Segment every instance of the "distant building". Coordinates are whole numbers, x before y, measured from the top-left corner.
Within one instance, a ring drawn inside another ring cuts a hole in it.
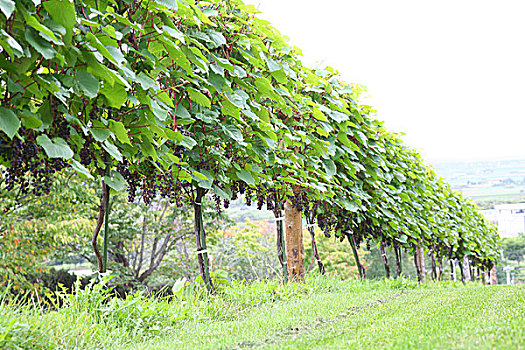
[[[525,203],[518,203],[516,204],[509,204],[495,205],[494,209],[484,210],[481,211],[485,218],[493,223],[497,226],[500,237],[505,238],[518,236],[521,233],[525,233]]]

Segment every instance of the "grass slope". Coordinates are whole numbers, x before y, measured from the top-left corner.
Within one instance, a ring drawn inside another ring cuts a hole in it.
[[[486,286],[471,284],[464,287],[458,283],[425,284],[421,286],[406,280],[390,280],[374,282],[343,282],[328,278],[311,278],[306,283],[282,286],[275,282],[256,282],[248,286],[238,283],[222,287],[218,295],[210,297],[203,294],[191,294],[184,300],[165,301],[137,294],[125,300],[107,298],[103,286],[97,285],[69,296],[62,296],[62,307],[56,311],[49,312],[34,305],[23,306],[4,301],[0,303],[0,348],[83,349],[235,349],[254,348],[277,349],[381,349],[386,348],[413,349],[520,349],[525,347],[525,286]]]
[[[244,317],[231,321],[188,323],[166,340],[154,344],[150,343],[141,345],[145,349],[182,349],[257,348],[280,349],[325,349],[329,348],[352,349],[410,348],[427,349],[456,349],[460,348],[479,349],[484,348],[517,349],[525,347],[525,288],[500,286],[492,287],[475,286],[477,287],[412,289],[369,289],[365,291],[351,289],[304,296],[291,301],[265,305],[255,309]],[[132,348],[141,348],[135,344]]]

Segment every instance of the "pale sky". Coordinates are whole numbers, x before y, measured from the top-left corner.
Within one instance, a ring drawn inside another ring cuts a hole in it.
[[[417,149],[428,163],[438,160],[471,159],[525,158],[525,1],[483,1],[446,0],[434,1],[326,0],[322,1],[300,0],[244,0],[258,7],[263,13],[258,16],[271,22],[273,26],[290,39],[290,43],[303,51],[305,65],[312,66],[320,63],[336,68],[347,82],[365,84],[368,88],[371,103],[378,111],[377,118],[384,121],[388,129],[406,134],[402,137],[406,144]]]

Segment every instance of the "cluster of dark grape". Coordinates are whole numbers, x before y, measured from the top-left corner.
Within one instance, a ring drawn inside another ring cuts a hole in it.
[[[54,158],[48,160],[46,165],[56,171],[59,172],[68,166],[68,163],[66,162],[61,158]]]
[[[163,174],[157,175],[158,183],[158,187],[160,196],[164,198],[170,198],[174,197],[176,188],[174,179],[172,174],[170,173],[167,173]]]
[[[209,162],[203,159],[201,159],[199,163],[198,168],[200,170],[210,170],[211,167]]]
[[[44,160],[39,157],[39,148],[34,142],[29,140],[24,143],[18,139],[13,139],[9,148],[3,151],[3,158],[11,163],[6,168],[4,172],[4,178],[5,188],[8,192],[18,186],[21,194],[31,193],[37,196],[44,194],[48,194],[52,185],[53,174],[57,171],[64,169],[68,164],[61,159],[56,159]],[[26,129],[21,129],[19,133],[25,133]]]
[[[327,238],[331,237],[330,236],[329,232],[334,230],[335,226],[336,226],[337,220],[336,216],[332,213],[327,204],[328,203],[323,203],[323,211],[317,215],[317,224],[321,230],[323,230],[324,233]]]
[[[276,207],[276,204],[278,200],[278,194],[276,189],[272,188],[271,187],[268,191],[266,202],[267,202],[267,210],[274,211]]]
[[[219,172],[220,167],[219,166],[217,162],[213,162],[215,163],[211,164],[211,168],[214,174],[218,174]]]
[[[183,190],[183,183],[179,180],[170,172],[160,174],[155,172],[151,167],[146,166],[146,163],[137,165],[139,169],[131,169],[129,162],[126,159],[117,165],[117,170],[124,178],[128,184],[128,201],[132,203],[135,199],[139,189],[140,195],[145,204],[149,205],[154,200],[157,195],[169,199],[170,203],[174,203],[178,208],[183,207],[184,203]]]
[[[237,199],[239,194],[241,194],[241,195],[245,193],[246,186],[244,182],[240,181],[233,181],[230,187],[230,188],[232,192],[232,200],[236,200]]]
[[[7,161],[8,159],[8,150],[10,147],[10,146],[6,141],[1,138],[0,139],[0,157],[3,161]]]
[[[174,181],[174,176],[170,173],[165,173],[167,174],[158,175],[157,180],[159,184],[158,187],[160,191],[160,195],[165,198],[169,198],[170,202],[175,204],[179,208],[183,207],[184,203],[183,196],[183,185],[180,180]]]
[[[355,234],[354,237],[356,245],[356,248],[357,250],[364,241],[363,235],[359,234]],[[367,248],[367,250],[369,246],[367,241]]]
[[[155,177],[150,177],[142,176],[141,183],[142,198],[143,202],[147,205],[151,204],[152,200],[156,197],[157,191],[157,185],[155,179]]]
[[[117,165],[117,170],[124,178],[128,184],[128,202],[134,202],[138,185],[139,184],[140,176],[136,169],[134,171],[130,171],[129,166],[127,159],[124,159],[123,162]]]
[[[245,201],[248,206],[251,206],[252,202],[252,190],[249,186],[248,188],[246,188],[244,193],[245,197]]]
[[[336,219],[337,217],[337,222],[335,226],[335,230],[338,231],[346,233],[347,232],[351,232],[353,223],[352,217],[351,213],[346,210],[344,210],[338,209],[335,215]]]
[[[236,200],[238,197],[239,189],[237,181],[233,181],[233,182],[230,187],[232,194],[232,200]]]
[[[313,222],[315,217],[316,217],[318,209],[320,204],[319,200],[311,201],[308,197],[306,193],[303,194],[304,197],[303,200],[306,204],[304,207],[304,215],[312,222]]]
[[[79,152],[80,159],[80,163],[85,166],[89,166],[92,161],[94,158],[93,151],[84,145],[84,149],[83,147]]]
[[[92,108],[89,114],[90,117],[95,117],[95,116],[99,111],[99,109],[97,105],[95,104],[93,104]]]
[[[227,147],[226,149],[225,147],[225,156],[228,160],[229,159],[233,156],[232,155],[231,147]]]
[[[301,212],[303,211],[303,207],[304,201],[303,203],[304,198],[303,194],[300,192],[296,192],[298,193],[294,193],[294,195],[289,195],[287,196],[291,203],[294,208]]]
[[[62,115],[58,115],[54,117],[54,119],[52,125],[54,127],[55,131],[55,135],[60,137],[66,140],[70,137],[70,133],[69,124]]]
[[[265,186],[258,185],[257,188],[256,194],[257,198],[257,209],[260,210],[261,210],[266,200],[267,195],[266,192]]]
[[[174,155],[180,158],[182,158],[183,155],[185,150],[185,147],[179,145],[177,146],[176,146],[174,151],[173,154]]]
[[[222,211],[221,206],[221,201],[220,197],[216,194],[214,193],[212,196],[213,199],[215,203],[216,210],[218,215],[221,215]]]

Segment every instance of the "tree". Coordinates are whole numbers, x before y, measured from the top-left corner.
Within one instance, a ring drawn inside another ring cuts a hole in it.
[[[506,259],[511,260],[516,260],[519,266],[521,263],[521,261],[525,255],[525,235],[521,235],[517,237],[507,238],[502,239],[502,245],[503,253]]]

